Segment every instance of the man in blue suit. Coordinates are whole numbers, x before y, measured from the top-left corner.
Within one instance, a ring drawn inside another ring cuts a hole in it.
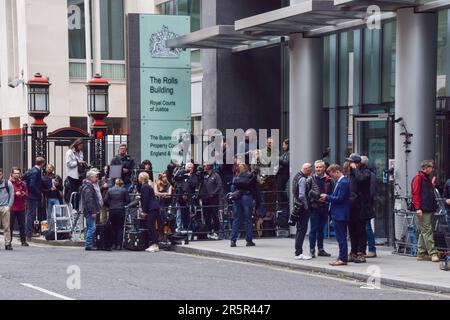
[[[349,213],[350,191],[348,178],[344,176],[340,170],[340,166],[336,164],[332,164],[326,171],[335,182],[335,186],[332,195],[321,194],[321,200],[331,203],[331,214],[334,225],[336,237],[339,247],[339,256],[337,261],[330,263],[333,266],[338,266],[347,265],[348,259],[347,230],[347,223],[349,219]]]

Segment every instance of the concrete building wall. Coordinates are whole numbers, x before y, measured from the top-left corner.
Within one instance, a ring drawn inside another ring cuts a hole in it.
[[[281,120],[281,89],[278,85],[281,81],[281,48],[276,48],[237,53],[233,53],[228,50],[202,50],[202,64],[204,77],[203,86],[203,120],[204,129],[217,128],[223,131],[229,128],[254,128],[279,129]],[[202,12],[202,28],[219,24],[225,24],[232,25],[237,19],[276,9],[281,7],[281,0],[268,0],[263,2],[246,0],[211,0],[203,3]]]

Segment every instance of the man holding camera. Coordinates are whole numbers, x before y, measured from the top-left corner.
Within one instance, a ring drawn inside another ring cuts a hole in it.
[[[111,166],[115,165],[115,166],[119,165],[122,166],[122,175],[121,177],[124,182],[126,190],[131,192],[132,183],[133,169],[135,169],[135,161],[131,157],[131,156],[127,154],[127,144],[121,144],[118,150],[119,154],[115,156],[112,160],[110,164]]]
[[[289,224],[292,226],[296,225],[295,252],[295,259],[300,260],[309,260],[313,257],[303,254],[303,242],[307,231],[310,214],[311,199],[318,199],[320,195],[319,189],[311,177],[313,165],[309,163],[303,164],[300,172],[293,178],[293,190],[294,208],[290,218]]]
[[[223,191],[222,180],[219,174],[214,171],[212,164],[205,163],[203,169],[204,167],[204,173],[202,186],[200,192],[201,197],[205,222],[209,233],[207,237],[216,240],[220,239],[217,233],[220,231],[220,225],[218,212],[219,210],[221,195],[223,195]]]
[[[177,197],[177,231],[188,230],[190,223],[190,209],[191,201],[194,196],[196,189],[198,185],[198,179],[196,174],[194,174],[194,164],[190,162],[186,164],[185,169],[181,168],[174,173],[174,178],[176,185],[176,189],[175,193]]]

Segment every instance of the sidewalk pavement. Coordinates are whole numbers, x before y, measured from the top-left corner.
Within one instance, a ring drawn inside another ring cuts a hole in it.
[[[231,248],[229,240],[213,241],[192,241],[187,245],[174,247],[173,250],[180,253],[195,254],[206,256],[254,263],[288,268],[310,272],[327,274],[339,277],[346,277],[366,282],[370,276],[368,267],[377,265],[381,274],[381,284],[397,287],[450,294],[450,272],[441,271],[438,263],[417,261],[415,257],[393,254],[393,247],[377,246],[377,258],[367,259],[367,263],[358,264],[350,262],[347,266],[333,267],[328,264],[335,261],[338,254],[338,247],[336,242],[326,240],[324,245],[327,252],[331,253],[332,257],[318,257],[311,260],[304,261],[294,260],[294,248],[295,240],[288,238],[278,238],[262,239],[256,238],[256,247],[245,247],[245,240],[238,240],[236,248]],[[304,252],[309,254],[309,244],[306,238],[304,245]]]

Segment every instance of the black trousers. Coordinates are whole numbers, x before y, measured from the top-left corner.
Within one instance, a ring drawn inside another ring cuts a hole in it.
[[[111,222],[112,232],[112,244],[116,246],[122,247],[123,239],[124,224],[125,220],[125,214],[124,210],[110,210],[109,213],[109,221]]]
[[[69,203],[71,194],[74,192],[79,192],[79,190],[82,184],[82,180],[80,179],[76,179],[69,177],[68,176],[69,183],[69,187],[65,190],[64,195],[64,199],[66,203]],[[74,205],[75,209],[79,210],[78,209],[79,205],[77,200],[76,203]]]
[[[10,214],[10,226],[11,240],[12,242],[14,228],[15,226],[15,221],[17,220],[19,226],[20,238],[21,242],[25,242],[26,240],[25,227],[25,211],[11,211]]]
[[[154,244],[158,244],[158,232],[156,228],[156,222],[159,216],[159,210],[150,210],[150,211],[147,216],[146,223],[146,227],[148,228],[150,237],[150,245]]]
[[[301,213],[298,221],[296,226],[297,228],[295,240],[295,256],[297,256],[303,253],[303,243],[307,232],[309,217],[310,219],[310,213],[308,212],[304,212],[306,213]]]
[[[348,226],[350,238],[351,246],[351,254],[365,253],[366,249],[367,239],[366,228],[365,228],[367,220],[360,219],[359,214],[359,209],[357,210],[350,210],[350,221],[348,222]]]
[[[218,212],[219,208],[219,199],[210,199],[208,200],[204,200],[202,201],[203,207],[203,211],[206,227],[210,233],[213,229],[216,233],[220,231],[220,225]]]

